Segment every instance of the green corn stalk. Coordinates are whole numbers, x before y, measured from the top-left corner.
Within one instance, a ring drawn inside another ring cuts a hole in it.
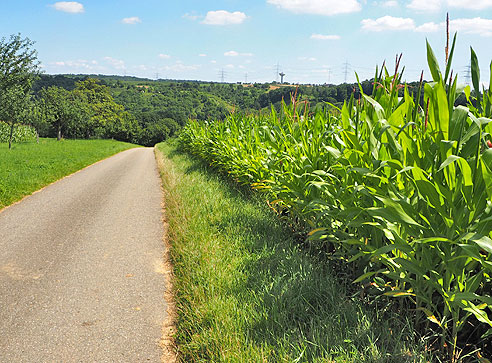
[[[273,108],[269,114],[242,115],[235,113],[224,120],[208,123],[190,121],[180,136],[182,147],[230,174],[236,180],[266,193],[272,205],[301,221],[298,227],[310,230],[309,239],[316,244],[329,244],[333,249],[333,256],[351,263],[359,274],[355,282],[373,281],[387,296],[408,298],[423,316],[441,332],[442,347],[446,341],[451,348],[450,357],[456,357],[459,333],[471,319],[487,328],[484,338],[492,334],[490,289],[492,285],[492,150],[486,147],[491,131],[490,119],[492,88],[480,95],[478,62],[472,50],[472,68],[476,98],[471,97],[470,90],[459,86],[451,71],[456,39],[455,35],[446,69],[443,77],[431,47],[427,42],[427,58],[433,81],[424,85],[422,79],[415,99],[406,86],[401,84],[402,74],[397,66],[391,77],[385,66],[376,70],[372,95],[365,95],[360,86],[361,99],[350,98],[337,115],[319,111],[310,116],[306,105],[294,102],[277,113]],[[455,100],[464,89],[469,105],[455,107]],[[424,103],[420,104],[422,92]]]

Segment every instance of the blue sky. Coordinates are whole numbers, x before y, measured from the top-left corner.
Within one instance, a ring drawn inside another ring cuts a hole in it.
[[[363,79],[372,77],[376,65],[386,60],[392,70],[396,53],[403,53],[402,63],[406,66],[405,78],[409,81],[418,79],[422,69],[426,70],[426,79],[430,78],[426,63],[425,38],[430,41],[442,65],[444,61],[444,48],[445,40],[444,23],[446,11],[450,14],[452,31],[458,31],[458,41],[453,65],[464,83],[470,56],[469,46],[473,46],[478,55],[484,83],[488,84],[492,54],[492,0],[251,0],[247,1],[231,0],[84,0],[64,2],[41,0],[0,0],[0,36],[18,33],[35,41],[39,57],[46,73],[84,73],[131,75],[152,78],[189,79],[220,81],[223,70],[225,82],[262,82],[275,80],[277,67],[286,74],[285,80],[292,83],[341,83],[345,81],[355,81],[354,71]]]

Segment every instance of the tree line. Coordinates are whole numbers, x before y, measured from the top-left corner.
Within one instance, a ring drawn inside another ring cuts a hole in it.
[[[40,137],[55,137],[59,140],[63,138],[110,138],[145,145],[153,145],[173,135],[179,128],[172,119],[148,117],[141,122],[122,105],[116,102],[109,87],[92,78],[75,81],[68,80],[64,77],[56,77],[58,82],[63,82],[62,86],[54,85],[45,85],[45,87],[33,87],[42,77],[40,64],[32,40],[22,37],[19,33],[0,40],[0,120],[8,125],[8,142],[11,149],[16,125],[31,125]]]
[[[47,75],[42,73],[32,41],[17,34],[0,40],[0,120],[8,123],[10,131],[9,145],[11,145],[14,127],[18,124],[31,124],[40,137],[73,138],[109,138],[151,146],[177,133],[190,119],[205,120],[221,120],[234,111],[253,112],[264,109],[268,110],[273,106],[280,110],[282,100],[289,104],[293,94],[301,101],[308,101],[312,108],[324,107],[328,104],[339,106],[353,94],[357,100],[361,95],[359,84],[321,85],[236,84],[215,83],[194,81],[173,81],[161,80],[155,81],[133,77],[105,76],[69,75]],[[364,80],[360,85],[365,94],[372,95],[373,80]],[[417,87],[419,82],[412,82],[409,87]]]

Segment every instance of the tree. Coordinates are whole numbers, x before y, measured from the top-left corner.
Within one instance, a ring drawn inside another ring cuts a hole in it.
[[[88,117],[86,109],[81,101],[77,99],[74,93],[59,87],[51,86],[52,87],[42,89],[40,94],[43,104],[45,118],[52,126],[56,131],[58,141],[70,130],[71,132],[71,136],[77,136],[77,131],[80,127],[79,124],[84,120],[84,116]]]
[[[26,120],[28,125],[32,126],[36,130],[36,135],[37,143],[39,143],[40,134],[46,135],[49,127],[43,107],[43,100],[39,99],[33,98],[31,102],[27,111]]]
[[[134,116],[127,112],[122,105],[116,103],[110,92],[110,88],[102,84],[96,79],[89,78],[83,81],[77,82],[74,92],[83,102],[87,104],[91,115],[89,127],[90,133],[86,137],[93,137],[114,138],[120,141],[134,141],[139,131],[138,123]]]
[[[29,107],[31,89],[34,81],[40,73],[36,50],[32,49],[34,43],[27,38],[23,39],[18,35],[11,35],[9,39],[3,37],[0,41],[0,119],[8,123],[10,127],[9,144],[9,150],[12,144],[12,138],[15,125],[21,121]]]

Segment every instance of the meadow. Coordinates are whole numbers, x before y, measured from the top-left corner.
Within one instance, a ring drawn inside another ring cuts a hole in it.
[[[269,115],[234,113],[222,122],[190,122],[180,136],[182,148],[199,157],[239,182],[264,192],[269,204],[281,217],[289,220],[292,228],[305,237],[311,247],[324,252],[327,265],[340,262],[362,294],[371,294],[375,302],[385,296],[400,299],[394,305],[403,308],[431,352],[442,360],[457,361],[491,356],[492,316],[492,152],[491,145],[492,85],[487,89],[480,87],[480,72],[476,53],[471,49],[471,67],[473,88],[459,85],[451,67],[456,35],[442,72],[431,47],[427,43],[427,58],[432,80],[411,90],[401,81],[403,72],[398,57],[392,73],[384,66],[376,70],[370,96],[359,86],[360,98],[351,97],[340,109],[332,106],[311,113],[307,103],[298,102],[294,93],[291,103],[279,112],[273,109]],[[467,98],[466,106],[455,104],[462,93]]]
[[[34,141],[13,144],[12,149],[8,149],[8,143],[0,143],[0,209],[13,203],[41,188],[65,176],[75,172],[85,167],[119,152],[137,146],[132,144],[111,140],[72,140],[40,139],[39,144]]]

